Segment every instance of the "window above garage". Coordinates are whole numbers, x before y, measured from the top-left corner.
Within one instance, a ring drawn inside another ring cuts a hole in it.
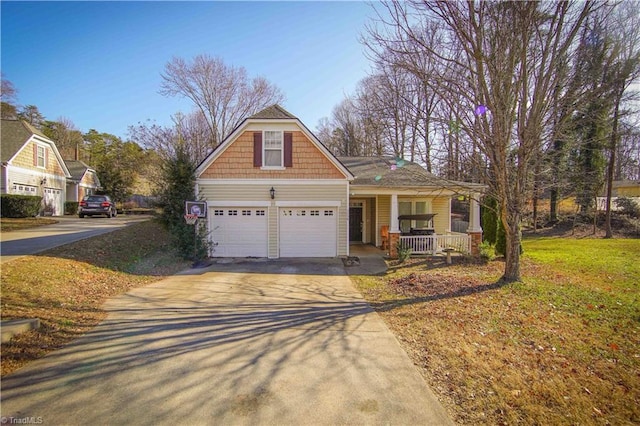
[[[292,156],[293,134],[288,132],[268,130],[270,131],[254,132],[254,167],[258,167],[269,170],[282,170],[293,165]]]

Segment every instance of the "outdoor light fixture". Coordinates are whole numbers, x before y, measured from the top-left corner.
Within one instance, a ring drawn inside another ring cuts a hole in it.
[[[45,185],[47,182],[47,181],[46,177],[42,179],[40,183],[41,185]]]
[[[272,186],[271,189],[269,191],[271,199],[274,199],[275,197],[275,190]]]

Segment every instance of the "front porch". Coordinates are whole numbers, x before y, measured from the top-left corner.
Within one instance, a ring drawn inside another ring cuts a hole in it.
[[[391,191],[385,193],[367,194],[353,192],[349,207],[349,244],[371,244],[381,249],[391,257],[397,257],[397,248],[402,247],[410,248],[413,255],[432,255],[441,254],[449,250],[464,254],[476,255],[480,242],[482,230],[480,226],[480,216],[478,199],[479,194],[475,193],[467,195],[470,204],[468,232],[456,232],[452,231],[451,206],[451,198],[458,195],[453,193],[439,194],[413,194],[406,191]]]
[[[478,254],[482,231],[480,221],[480,210],[478,201],[485,189],[485,185],[441,179],[428,172],[420,165],[400,158],[378,157],[341,157],[340,159],[354,175],[354,179],[350,184],[348,196],[349,210],[348,217],[348,243],[372,244],[388,253],[391,258],[397,257],[398,248],[404,246],[411,248],[412,253],[431,255],[441,253],[451,249],[461,253]],[[458,227],[458,221],[452,220],[452,199],[469,201],[466,214],[468,226]]]
[[[400,235],[399,240],[399,246],[411,249],[411,254],[427,254],[434,255],[442,253],[449,249],[464,254],[471,254],[471,235],[467,234],[450,232],[452,233],[439,235],[435,234],[431,235],[412,235],[406,236]]]

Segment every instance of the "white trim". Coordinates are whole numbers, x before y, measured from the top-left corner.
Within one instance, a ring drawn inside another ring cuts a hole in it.
[[[272,202],[266,201],[226,201],[207,201],[208,208],[217,207],[270,207]]]
[[[368,208],[368,204],[367,199],[361,198],[356,198],[356,200],[349,199],[349,210],[352,208],[360,208],[362,211],[361,219],[362,221],[361,242],[366,244],[370,242],[369,234],[370,232],[367,223],[368,213],[367,215]],[[350,227],[350,223],[348,223],[347,235],[349,234]],[[351,244],[350,235],[348,235],[349,242]],[[356,203],[361,205],[351,205]],[[350,214],[348,216],[350,219]]]
[[[262,142],[261,146],[262,150],[262,161],[261,170],[285,170],[284,163],[284,130],[268,129],[262,131]],[[279,133],[280,137],[280,145],[279,149],[267,149],[266,136],[266,132]],[[269,165],[265,165],[266,159],[266,155],[267,151],[275,151],[280,150],[280,164],[271,166]]]
[[[47,156],[48,158],[47,151],[48,145],[47,145],[43,143],[35,143],[36,149],[36,162],[35,166],[39,169],[46,170],[47,168]],[[43,160],[43,164],[42,167],[39,163],[40,158],[44,159]],[[42,149],[42,156],[40,156],[40,149]]]
[[[451,196],[459,193],[450,189],[442,188],[413,187],[411,188],[403,187],[385,188],[362,187],[350,185],[350,195],[353,197],[364,197],[376,195],[391,195],[395,194],[399,196],[422,196],[426,197]]]
[[[276,201],[275,204],[276,207],[341,207],[341,201]]]
[[[327,185],[346,185],[348,187],[346,179],[197,179],[197,182],[201,185],[223,184],[224,185],[268,185],[266,186],[275,185],[308,185],[312,184]]]
[[[391,194],[390,216],[390,222],[389,233],[398,233],[400,232],[398,216],[399,211],[398,206],[398,199],[397,194],[393,193],[395,194]]]

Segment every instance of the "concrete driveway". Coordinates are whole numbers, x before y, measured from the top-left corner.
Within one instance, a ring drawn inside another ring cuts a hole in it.
[[[215,265],[205,270],[191,270],[110,300],[107,304],[109,315],[107,320],[79,341],[40,360],[2,380],[2,420],[32,418],[47,424],[133,424],[139,425],[210,424],[328,424],[451,424],[450,420],[390,331],[354,288],[339,260],[250,261]]]

